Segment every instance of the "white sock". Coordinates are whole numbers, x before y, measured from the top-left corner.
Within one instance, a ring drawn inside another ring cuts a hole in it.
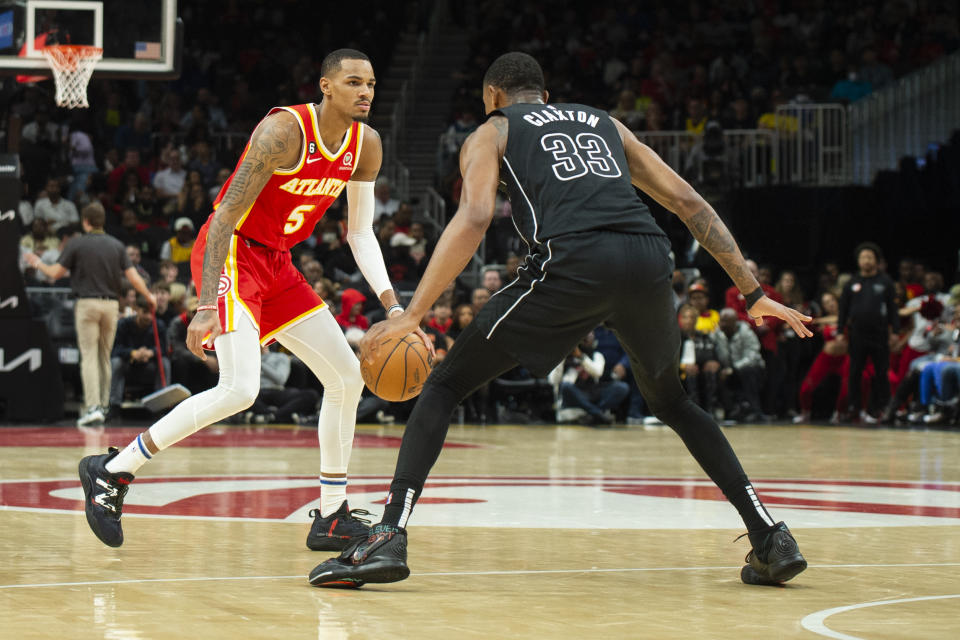
[[[328,517],[337,510],[346,499],[347,477],[325,477],[322,473],[320,477],[321,483],[321,517]]]
[[[123,449],[112,459],[106,464],[106,470],[111,473],[126,472],[126,473],[135,474],[139,468],[152,458],[143,442],[142,433]]]

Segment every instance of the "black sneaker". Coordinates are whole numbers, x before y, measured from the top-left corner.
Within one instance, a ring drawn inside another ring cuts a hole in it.
[[[336,512],[325,518],[321,516],[320,509],[314,509],[308,513],[314,520],[306,542],[307,548],[317,551],[340,551],[345,549],[354,538],[366,538],[370,531],[370,520],[356,516],[370,516],[370,512],[363,509],[350,510],[345,500]]]
[[[741,570],[741,578],[744,583],[755,585],[779,585],[793,578],[807,568],[807,562],[802,555],[795,540],[784,522],[778,522],[770,531],[758,550],[754,548],[747,555],[745,559],[747,563]]]
[[[93,532],[102,542],[112,547],[120,547],[123,542],[123,534],[120,522],[122,512],[123,500],[134,477],[132,474],[122,472],[113,474],[105,470],[106,463],[117,455],[119,450],[111,446],[106,454],[84,457],[79,464],[79,474],[84,493],[85,511],[87,522]]]
[[[309,576],[310,584],[317,587],[348,588],[357,588],[366,583],[387,583],[400,581],[408,577],[410,572],[406,562],[407,535],[405,529],[381,523],[372,528],[367,539],[350,544],[337,558],[330,558],[313,569]]]

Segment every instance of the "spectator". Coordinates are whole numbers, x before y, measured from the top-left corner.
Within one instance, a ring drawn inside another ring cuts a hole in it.
[[[740,321],[736,311],[725,307],[719,314],[719,331],[716,335],[718,356],[723,367],[721,374],[722,390],[727,397],[725,411],[727,418],[745,422],[754,422],[764,419],[761,412],[760,393],[763,382],[764,364],[758,339],[747,323]],[[739,389],[739,398],[732,393],[734,386]]]
[[[158,319],[163,320],[165,325],[169,327],[171,322],[180,314],[180,310],[177,305],[172,303],[171,296],[171,285],[163,282],[158,282],[153,284],[150,288],[156,300],[156,305],[155,314]]]
[[[380,220],[383,215],[391,216],[399,209],[400,201],[391,197],[392,186],[387,178],[382,176],[377,178],[374,191],[375,201],[374,219]]]
[[[616,105],[610,112],[610,115],[620,121],[630,129],[634,131],[642,129],[643,115],[636,107],[637,101],[635,93],[629,89],[625,89],[620,92]]]
[[[156,192],[154,187],[149,184],[144,184],[139,187],[133,204],[138,220],[145,225],[167,225],[167,221],[164,216],[162,207],[156,198]]]
[[[876,400],[880,407],[886,406],[890,399],[890,385],[887,373],[890,359],[889,338],[891,330],[895,333],[899,330],[899,317],[894,296],[894,282],[885,274],[879,272],[877,264],[882,255],[880,248],[873,243],[865,242],[858,246],[855,252],[859,271],[844,287],[839,304],[838,329],[848,331],[850,366],[848,382],[850,415],[868,423],[875,423],[876,419],[861,405],[860,384],[867,358],[871,361],[875,372],[873,383]]]
[[[606,364],[603,354],[596,350],[595,337],[592,332],[584,337],[568,358],[551,372],[548,377],[557,390],[560,409],[582,409],[587,414],[581,419],[581,423],[590,426],[610,426],[616,421],[612,411],[620,405],[629,393],[629,386],[621,380],[600,381]]]
[[[483,287],[489,292],[491,296],[501,289],[503,286],[503,281],[499,269],[495,267],[488,267],[483,270],[482,281]]]
[[[34,218],[39,218],[46,221],[51,232],[55,232],[61,227],[68,224],[75,224],[81,222],[76,206],[69,200],[62,198],[61,185],[59,178],[51,178],[46,182],[45,196],[38,198],[34,206]]]
[[[189,163],[188,168],[192,171],[196,171],[200,174],[203,186],[208,187],[214,183],[217,175],[221,167],[220,163],[215,159],[209,144],[204,141],[200,141],[193,145],[193,160]]]
[[[719,373],[722,367],[719,359],[715,333],[704,333],[695,329],[699,314],[691,305],[684,305],[679,312],[679,322],[683,338],[681,345],[681,359],[680,363],[684,386],[690,396],[698,406],[714,416],[718,421],[723,419],[722,410],[719,403],[718,394]]]
[[[144,282],[149,285],[152,279],[147,271],[142,264],[142,253],[140,247],[134,244],[126,244],[125,250],[132,266]]]
[[[785,408],[782,402],[781,393],[786,375],[785,363],[779,352],[779,345],[785,323],[778,318],[767,317],[759,327],[748,314],[744,298],[735,287],[730,287],[725,294],[726,305],[736,311],[740,320],[746,323],[757,335],[761,345],[761,351],[766,367],[764,391],[764,405],[770,414],[780,414]],[[758,281],[765,295],[777,302],[783,302],[779,292],[771,285],[772,273],[768,266],[761,270],[754,260],[746,260],[746,264]]]
[[[164,355],[167,351],[166,342],[166,325],[157,319],[157,329],[159,333],[160,352],[156,352],[152,313],[153,303],[145,298],[138,296],[135,304],[137,313],[133,316],[121,319],[117,324],[116,335],[112,353],[112,381],[110,391],[110,400],[111,412],[119,413],[128,385],[135,384],[152,389],[159,388],[159,375],[158,362],[162,363],[166,379],[170,380],[170,362]]]
[[[176,199],[183,188],[186,178],[187,173],[183,166],[182,157],[178,149],[173,148],[168,151],[166,158],[169,165],[155,174],[153,181],[153,185],[156,190],[156,194],[160,201],[165,203]]]
[[[352,288],[348,288],[343,291],[341,298],[341,313],[336,316],[337,323],[345,330],[351,327],[357,327],[365,331],[369,326],[369,322],[362,312],[366,297],[359,291]]]
[[[195,240],[194,224],[190,218],[182,217],[176,220],[174,224],[175,235],[170,238],[162,247],[160,255],[161,260],[169,260],[178,265],[182,265],[185,273],[189,272],[189,266],[191,253]]]
[[[21,138],[26,141],[34,145],[43,144],[47,144],[58,146],[60,138],[60,131],[61,127],[50,119],[50,108],[44,105],[37,110],[34,120],[24,125],[21,130]]]
[[[167,331],[167,342],[169,346],[172,376],[172,381],[183,384],[193,393],[198,393],[216,385],[219,374],[218,361],[215,352],[207,352],[207,360],[201,360],[192,354],[186,346],[187,328],[195,313],[198,302],[196,297],[190,297],[185,302],[185,310],[170,321]]]
[[[78,194],[86,191],[89,176],[96,173],[98,169],[95,158],[95,148],[92,140],[78,116],[71,126],[68,140],[69,148],[69,158],[73,176],[68,196],[71,200],[76,198]]]
[[[300,424],[308,424],[317,421],[316,408],[320,396],[315,390],[294,388],[286,386],[291,372],[291,355],[263,346],[260,365],[261,377],[260,391],[251,408],[253,415],[252,421],[256,423],[272,423],[276,422]]]
[[[147,158],[152,153],[153,145],[149,116],[139,111],[134,117],[132,125],[127,124],[119,126],[114,137],[114,144],[118,149],[127,150],[134,149],[138,151],[141,158]]]
[[[146,167],[141,165],[141,156],[139,150],[135,149],[127,149],[125,153],[123,162],[111,171],[108,176],[107,183],[107,191],[111,196],[116,197],[122,193],[121,189],[124,185],[127,179],[126,174],[131,171],[135,173],[139,179],[139,184],[145,184],[149,183],[149,171]]]
[[[58,241],[55,235],[50,232],[47,220],[42,218],[35,218],[32,223],[30,232],[21,237],[20,246],[24,251],[31,251],[40,254],[50,249],[55,249],[58,245]]]
[[[81,360],[81,375],[84,394],[84,409],[77,422],[78,426],[102,424],[105,418],[103,407],[108,406],[111,388],[111,375],[110,356],[117,325],[118,309],[117,297],[123,274],[145,298],[145,303],[150,307],[155,306],[155,300],[131,264],[122,244],[103,232],[105,212],[97,202],[84,208],[82,224],[86,235],[68,242],[57,263],[51,266],[44,265],[34,253],[24,255],[29,264],[54,280],[59,279],[69,271],[71,275],[70,284],[77,301],[75,307],[76,330]]]
[[[212,202],[216,199],[227,180],[230,177],[231,173],[230,169],[223,167],[218,171],[216,179],[213,185],[210,186],[207,192],[208,201]]]
[[[442,334],[446,334],[453,325],[452,310],[449,304],[445,302],[436,302],[433,307],[433,312],[427,324],[430,327]]]
[[[717,311],[709,308],[709,292],[706,284],[701,281],[696,281],[688,289],[689,304],[693,307],[697,314],[697,319],[695,329],[702,333],[708,334],[716,331],[719,325],[719,315]]]
[[[184,187],[186,195],[178,200],[178,215],[183,219],[188,219],[192,221],[195,226],[201,226],[209,216],[212,209],[203,185],[197,182],[192,182]]]
[[[471,302],[474,312],[475,317],[483,307],[489,300],[491,295],[489,291],[486,287],[480,287],[473,290],[471,298]]]
[[[847,337],[837,329],[837,322],[839,305],[836,296],[828,290],[821,295],[821,306],[824,315],[814,321],[823,338],[823,347],[804,377],[799,392],[799,414],[792,419],[795,424],[807,423],[811,421],[814,393],[830,375],[843,377],[849,366]],[[836,402],[837,409],[831,422],[838,421],[839,413],[845,410],[847,391],[847,382],[843,379],[841,390]]]
[[[450,326],[446,333],[447,336],[455,341],[470,322],[472,322],[475,316],[473,307],[469,304],[462,304],[457,306],[453,313]]]

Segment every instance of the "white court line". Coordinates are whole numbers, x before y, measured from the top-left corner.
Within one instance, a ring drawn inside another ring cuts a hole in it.
[[[838,607],[815,612],[804,617],[801,622],[802,627],[814,633],[837,640],[865,640],[859,636],[854,636],[834,631],[825,626],[824,622],[826,618],[835,614],[864,608],[894,604],[955,598],[960,598],[960,593],[947,595],[929,596],[862,603]]]
[[[580,573],[649,572],[663,572],[667,571],[680,572],[731,570],[740,570],[741,566],[676,567],[560,569],[554,570],[505,570],[462,572],[427,572],[410,574],[416,577],[459,576],[575,574]],[[121,584],[133,584],[163,582],[239,581],[246,580],[275,580],[307,577],[303,575],[278,575],[276,576],[240,576],[139,579],[48,583],[0,585],[0,589],[38,588]],[[831,565],[809,565],[815,569],[850,568],[939,567],[960,566],[960,563],[904,563],[902,564],[853,564]],[[956,597],[954,596],[937,596],[941,597]]]

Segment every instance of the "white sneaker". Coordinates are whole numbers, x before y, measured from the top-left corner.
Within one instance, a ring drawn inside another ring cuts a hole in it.
[[[803,412],[795,416],[794,416],[792,420],[793,424],[809,424],[811,416],[810,413]]]
[[[78,427],[104,425],[105,417],[102,411],[99,407],[94,406],[89,409],[79,417],[76,423]]]
[[[860,420],[862,424],[876,425],[878,422],[877,418],[873,417],[872,415],[867,412],[862,410],[859,415]]]

